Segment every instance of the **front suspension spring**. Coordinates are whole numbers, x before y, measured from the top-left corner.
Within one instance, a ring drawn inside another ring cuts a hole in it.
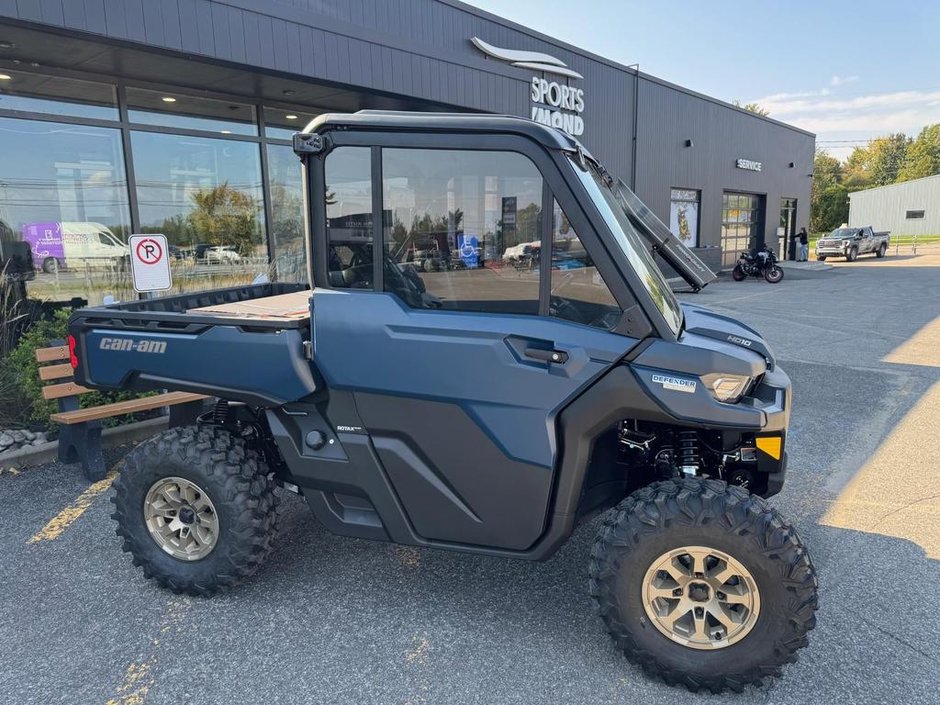
[[[678,433],[679,449],[679,463],[681,472],[686,475],[695,475],[698,471],[701,465],[701,461],[698,443],[698,433],[695,431],[682,431]]]

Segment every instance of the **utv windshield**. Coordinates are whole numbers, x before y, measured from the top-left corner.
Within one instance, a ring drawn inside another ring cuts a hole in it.
[[[636,196],[623,184],[614,185],[589,161],[586,172],[574,159],[575,169],[614,235],[616,242],[634,269],[670,328],[677,336],[680,332],[683,316],[678,301],[649,252],[649,246],[632,220],[627,206]]]

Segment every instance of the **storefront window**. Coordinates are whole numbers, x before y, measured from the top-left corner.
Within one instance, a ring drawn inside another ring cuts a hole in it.
[[[131,134],[141,232],[166,234],[171,250],[175,292],[237,285],[249,282],[259,275],[268,271],[267,254],[264,242],[264,214],[259,147],[257,143],[136,131]]]
[[[120,130],[110,128],[84,126],[0,117],[0,221],[10,237],[28,242],[37,274],[28,284],[29,296],[39,299],[67,300],[76,297],[86,298],[92,303],[100,303],[106,294],[120,296],[130,290],[125,267],[126,237],[131,227]]]
[[[0,75],[8,77],[0,81],[0,110],[9,110],[94,119],[118,120],[119,116],[114,85],[10,70],[2,68]]]
[[[291,147],[283,145],[267,145],[269,185],[272,218],[269,235],[272,239],[274,255],[274,271],[279,281],[307,282],[307,278],[304,233],[303,192],[301,177],[301,164]]]
[[[310,121],[321,113],[307,110],[300,110],[266,107],[263,109],[265,128],[265,137],[272,139],[278,139],[291,140],[294,133],[301,131]]]
[[[257,135],[254,107],[250,105],[191,96],[170,91],[154,91],[127,87],[128,115],[130,122],[180,129],[199,130],[222,134]]]
[[[699,224],[700,191],[691,189],[681,189],[673,188],[671,192],[670,215],[670,229],[687,247],[694,248],[699,246],[698,238]]]

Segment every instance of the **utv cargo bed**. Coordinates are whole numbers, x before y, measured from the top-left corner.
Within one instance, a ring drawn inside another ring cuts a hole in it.
[[[295,401],[318,389],[306,351],[310,336],[310,290],[299,284],[268,283],[137,301],[81,310],[73,316],[71,329],[79,362],[75,377],[80,383],[93,388],[144,391],[164,389],[201,393],[268,407]]]

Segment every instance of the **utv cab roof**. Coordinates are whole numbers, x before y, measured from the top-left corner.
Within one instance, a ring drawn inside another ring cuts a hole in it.
[[[311,151],[308,146],[310,139],[302,139],[304,135],[322,134],[334,130],[378,130],[382,131],[455,132],[504,134],[515,134],[532,139],[549,148],[581,152],[587,155],[587,151],[579,142],[562,131],[528,119],[510,115],[363,110],[355,113],[325,113],[313,119],[294,140],[294,149],[299,154]]]

